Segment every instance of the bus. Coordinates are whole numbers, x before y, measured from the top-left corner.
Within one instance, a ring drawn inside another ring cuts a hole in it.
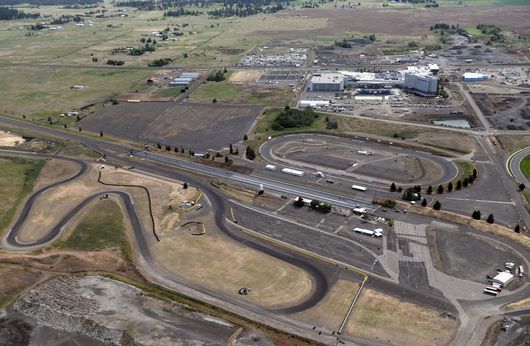
[[[352,189],[364,192],[365,190],[366,192],[367,188],[362,186],[356,185],[352,185]]]
[[[490,295],[497,296],[498,293],[497,290],[487,288],[486,287],[483,291],[484,294],[488,294]]]

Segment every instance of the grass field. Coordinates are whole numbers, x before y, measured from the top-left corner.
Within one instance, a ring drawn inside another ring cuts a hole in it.
[[[18,206],[25,197],[32,191],[34,183],[45,163],[45,160],[33,160],[17,158],[0,158],[0,196],[2,196],[2,203],[0,203],[0,231],[2,231],[10,224]]]
[[[125,232],[125,226],[123,220],[123,214],[117,202],[109,199],[101,201],[96,201],[96,204],[90,211],[80,222],[67,240],[60,241],[55,244],[58,248],[67,249],[84,250],[88,251],[114,247],[120,248],[127,259],[130,259],[130,251]]]
[[[347,334],[395,345],[444,345],[448,344],[458,325],[457,321],[441,317],[438,311],[426,308],[410,303],[401,301],[397,298],[391,297],[366,288],[362,293],[354,311],[345,327]]]
[[[522,172],[527,178],[530,177],[530,156],[527,156],[521,161],[520,166]]]

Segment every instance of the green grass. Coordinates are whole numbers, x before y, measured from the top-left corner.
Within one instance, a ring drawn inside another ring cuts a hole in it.
[[[94,202],[97,204],[79,224],[67,240],[57,242],[55,246],[65,249],[83,250],[90,251],[108,248],[116,247],[121,249],[124,256],[127,260],[131,260],[130,250],[125,231],[122,212],[118,204],[114,200],[107,199],[102,201],[98,200]]]
[[[0,296],[0,308],[3,308],[11,303],[15,297],[11,296]]]
[[[190,100],[212,101],[214,99],[220,101],[238,96],[238,91],[237,87],[225,80],[220,82],[207,82],[197,88],[190,96]]]
[[[525,177],[530,177],[530,155],[528,156],[527,156],[522,160],[520,164],[520,168]]]
[[[184,88],[176,87],[168,87],[170,88],[165,88],[161,89],[154,93],[154,96],[163,97],[174,97],[178,96],[182,94],[182,90],[184,90]]]
[[[2,203],[0,203],[0,231],[4,230],[11,222],[18,207],[22,201],[33,189],[35,181],[39,175],[41,170],[45,164],[46,160],[34,160],[18,158],[0,158],[0,196],[2,196]]]

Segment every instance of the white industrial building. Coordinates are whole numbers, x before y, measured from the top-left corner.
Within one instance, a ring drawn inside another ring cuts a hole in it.
[[[439,78],[428,74],[412,72],[405,72],[404,81],[404,87],[409,90],[413,91],[413,92],[423,96],[434,96],[438,94]]]
[[[301,100],[299,103],[299,107],[301,108],[305,108],[309,107],[313,108],[318,107],[325,107],[330,105],[331,104],[329,100],[325,101],[326,100]]]
[[[191,78],[180,78],[180,77],[172,80],[169,84],[171,86],[188,86],[194,80]]]
[[[190,79],[194,80],[198,79],[199,75],[199,73],[197,72],[183,72],[180,76],[179,78],[192,78]]]
[[[328,91],[331,92],[335,92],[344,90],[344,80],[345,78],[343,74],[337,73],[323,73],[321,74],[316,74],[311,78],[309,86],[309,91],[319,91],[324,92]]]
[[[493,282],[494,284],[496,283],[503,287],[505,286],[513,280],[514,276],[514,275],[506,271],[505,272],[501,272],[493,278]]]
[[[477,82],[484,81],[488,79],[488,76],[484,74],[479,73],[467,72],[463,74],[463,81],[466,82]]]

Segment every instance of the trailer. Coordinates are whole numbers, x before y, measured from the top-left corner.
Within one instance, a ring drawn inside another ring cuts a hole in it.
[[[276,166],[271,164],[267,164],[265,167],[265,169],[273,171],[274,171],[278,168]]]
[[[483,291],[484,294],[488,294],[493,296],[497,296],[498,294],[497,290],[491,289],[490,289],[486,287]]]
[[[486,289],[494,290],[498,292],[501,292],[502,290],[502,288],[498,286],[488,285],[490,286],[486,286]]]
[[[519,268],[519,277],[523,277],[524,275],[524,269],[522,265],[520,265]]]
[[[289,168],[284,168],[280,171],[282,171],[282,173],[286,174],[300,177],[304,176],[305,173],[302,171],[296,170]]]
[[[358,150],[357,152],[358,154],[368,156],[373,155],[372,153],[366,150]]]
[[[367,188],[359,185],[352,185],[352,189],[360,191],[364,191],[363,192],[367,190]]]
[[[353,230],[354,232],[364,234],[373,237],[381,237],[382,235],[382,229],[379,229],[374,231],[366,229],[360,228],[354,228]]]

